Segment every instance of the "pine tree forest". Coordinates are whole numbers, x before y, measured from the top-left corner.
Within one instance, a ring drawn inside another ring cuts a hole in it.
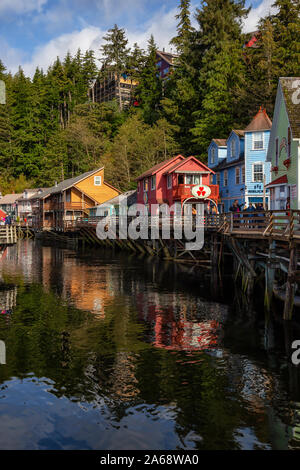
[[[78,51],[73,57],[69,52],[63,60],[58,59],[45,71],[37,68],[32,78],[26,77],[21,67],[15,75],[9,73],[0,58],[0,79],[6,83],[6,106],[0,106],[0,160],[1,164],[0,189],[3,194],[22,191],[25,187],[48,187],[59,181],[104,165],[107,180],[121,190],[136,188],[136,176],[152,165],[180,153],[186,156],[194,155],[205,162],[207,158],[207,148],[212,138],[226,138],[232,128],[244,128],[262,104],[272,116],[279,76],[300,76],[300,0],[274,0],[277,13],[260,19],[258,40],[254,48],[245,48],[244,44],[250,37],[242,32],[244,20],[249,13],[244,0],[201,0],[192,19],[190,0],[179,0],[177,19],[177,33],[170,43],[178,56],[170,78],[164,82],[158,77],[156,65],[156,51],[158,47],[153,36],[149,37],[148,46],[145,51],[136,44],[130,49],[124,28],[115,25],[109,30],[100,51]],[[135,91],[139,106],[122,109],[118,100],[102,103],[93,103],[88,98],[88,91],[95,79],[105,72],[107,66],[114,70],[119,80],[124,71],[131,74],[139,83]],[[95,59],[100,52],[102,60]]]

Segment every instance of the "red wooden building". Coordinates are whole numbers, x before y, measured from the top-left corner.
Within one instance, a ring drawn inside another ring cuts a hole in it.
[[[151,168],[138,177],[138,182],[137,203],[146,205],[149,211],[152,204],[161,204],[165,203],[171,206],[175,204],[176,210],[181,210],[183,204],[188,203],[192,204],[200,201],[198,197],[202,197],[201,201],[211,207],[218,202],[219,194],[219,185],[211,185],[211,178],[214,172],[193,156],[186,158],[179,154],[178,156],[160,163]]]

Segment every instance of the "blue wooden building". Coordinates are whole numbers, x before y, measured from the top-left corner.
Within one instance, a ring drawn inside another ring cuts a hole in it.
[[[265,110],[262,107],[247,127],[243,130],[232,130],[227,140],[219,139],[213,139],[208,149],[208,167],[212,169],[216,173],[213,177],[213,184],[219,184],[220,190],[219,212],[228,212],[236,198],[242,206],[248,206],[250,202],[254,204],[265,201],[266,209],[269,203],[269,197],[268,190],[264,190],[264,186],[270,182],[271,174],[271,163],[266,161],[271,127],[272,123]]]

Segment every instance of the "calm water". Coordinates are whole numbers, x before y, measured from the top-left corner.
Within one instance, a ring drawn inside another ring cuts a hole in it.
[[[297,333],[278,328],[252,305],[248,305],[229,282],[218,290],[210,285],[209,278],[202,273],[196,278],[185,268],[100,251],[87,254],[76,254],[70,250],[42,246],[37,242],[25,241],[6,251],[0,264],[0,338],[6,345],[6,364],[0,365],[0,449],[275,449],[300,448],[300,393],[299,368],[292,366],[288,358],[288,348],[292,337],[297,337]]]

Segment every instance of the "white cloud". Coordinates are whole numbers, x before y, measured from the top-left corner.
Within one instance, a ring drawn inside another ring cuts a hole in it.
[[[46,4],[48,0],[1,0],[0,3],[0,13],[7,13],[23,14],[35,11],[41,11],[42,7]]]
[[[37,66],[46,70],[53,62],[57,57],[64,58],[68,50],[73,56],[79,47],[84,52],[90,49],[94,50],[97,58],[99,58],[100,54],[99,50],[106,32],[97,27],[82,22],[82,29],[78,29],[70,33],[60,35],[52,39],[48,43],[36,47],[32,55],[30,60],[24,61],[24,53],[20,50],[8,48],[6,43],[4,48],[0,37],[0,46],[2,50],[6,50],[5,55],[2,54],[2,60],[12,72],[16,72],[18,68],[19,64],[21,64],[26,74],[32,76]],[[126,32],[131,47],[136,41],[143,48],[147,48],[147,42],[151,34],[153,34],[156,42],[160,49],[165,48],[170,51],[169,41],[176,33],[176,27],[177,21],[175,17],[177,11],[176,7],[167,12],[163,6],[144,24],[142,28],[129,27]],[[274,0],[263,0],[257,7],[252,9],[244,26],[244,31],[248,32],[256,29],[259,18],[266,16],[270,12],[274,13],[274,10],[271,6]],[[48,0],[27,0],[28,4],[42,5]],[[7,3],[17,4],[18,0],[0,0],[1,7],[3,1]]]
[[[271,13],[272,14],[276,13],[276,8],[272,7],[274,0],[262,0],[262,2],[256,7],[251,9],[251,10],[245,22],[244,27],[244,32],[251,32],[257,30],[258,23],[260,19],[266,16]]]
[[[56,57],[64,58],[68,50],[73,56],[79,47],[83,52],[90,49],[94,50],[97,58],[101,57],[99,50],[103,41],[103,37],[107,32],[93,26],[87,26],[82,29],[58,36],[44,45],[37,47],[34,51],[30,61],[23,62],[22,66],[26,74],[32,76],[37,66],[46,70],[50,64],[52,64]],[[130,47],[136,42],[142,47],[146,49],[148,38],[153,34],[158,47],[169,49],[169,42],[176,32],[175,8],[167,13],[158,13],[147,22],[143,31],[130,29],[126,31]],[[10,69],[14,72],[17,70],[19,62],[12,65],[12,61],[10,61]]]
[[[44,45],[36,48],[30,61],[23,64],[24,72],[28,75],[32,76],[37,66],[47,71],[48,66],[53,63],[57,56],[61,58],[65,57],[68,50],[73,56],[79,48],[84,52],[89,49],[98,50],[102,41],[102,37],[106,33],[98,28],[90,26],[79,31],[75,31],[71,33],[65,34],[51,40]]]

